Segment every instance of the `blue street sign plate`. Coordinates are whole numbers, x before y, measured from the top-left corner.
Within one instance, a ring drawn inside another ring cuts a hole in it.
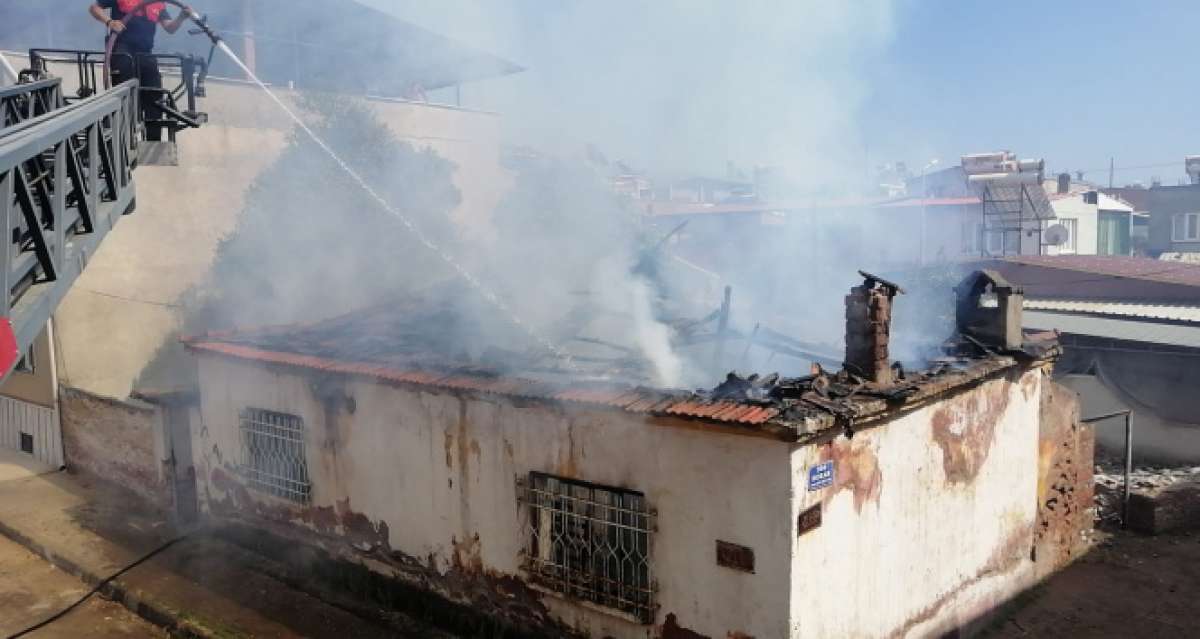
[[[812,491],[824,488],[833,484],[834,478],[834,462],[831,460],[822,463],[809,469],[808,478],[808,490]]]

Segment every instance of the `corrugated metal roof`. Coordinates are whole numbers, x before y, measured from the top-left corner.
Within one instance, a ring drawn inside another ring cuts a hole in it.
[[[1043,311],[1025,311],[1023,321],[1023,327],[1046,330],[1057,330],[1063,333],[1195,348],[1200,348],[1200,326],[1169,324],[1147,321],[1138,321]]]
[[[1077,300],[1047,299],[1024,299],[1024,309],[1095,315],[1108,315],[1200,323],[1200,306],[1154,304]]]
[[[1125,278],[1145,280],[1190,286],[1200,286],[1200,264],[1154,260],[1149,258],[1117,256],[1080,255],[1040,256],[1029,255],[1005,257],[1004,261],[1019,264],[1074,271],[1087,274],[1091,277]]]

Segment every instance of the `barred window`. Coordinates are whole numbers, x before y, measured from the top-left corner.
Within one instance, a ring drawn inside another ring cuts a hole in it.
[[[643,493],[556,477],[540,473],[530,473],[527,480],[518,478],[518,496],[528,506],[527,541],[524,553],[524,567],[534,582],[565,596],[626,613],[647,624],[654,620],[654,587],[651,578],[649,543],[655,513],[648,509]]]
[[[303,421],[298,416],[254,408],[245,408],[240,415],[240,429],[242,460],[241,469],[251,487],[275,496],[303,503],[309,502],[311,488],[305,454],[305,431]]]

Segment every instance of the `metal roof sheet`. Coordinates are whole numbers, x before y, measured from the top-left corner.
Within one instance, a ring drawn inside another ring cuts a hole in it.
[[[1001,258],[1006,262],[1086,273],[1092,279],[1097,277],[1137,279],[1189,286],[1200,286],[1200,264],[1156,260],[1148,258],[1123,256],[1078,255],[1041,256],[1027,255]]]
[[[1030,299],[1026,298],[1023,305],[1024,309],[1095,315],[1106,315],[1200,323],[1200,306],[1156,304],[1145,304],[1121,302],[1053,299]]]
[[[1023,321],[1023,327],[1046,330],[1057,330],[1063,333],[1195,348],[1200,348],[1200,326],[1169,324],[1156,322],[1119,319],[1043,311],[1025,311]]]

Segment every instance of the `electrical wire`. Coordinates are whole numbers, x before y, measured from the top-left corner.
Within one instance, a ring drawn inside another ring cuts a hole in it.
[[[35,624],[8,636],[6,639],[19,639],[60,619],[76,608],[117,578],[189,536],[188,533],[174,538],[162,544],[128,565],[101,581],[77,600],[63,609],[47,618]]]
[[[1078,173],[1092,173],[1112,171],[1116,172],[1157,168],[1166,168],[1179,166],[1179,161],[1168,162],[1142,165],[1120,166],[1080,170],[1071,171]]]

